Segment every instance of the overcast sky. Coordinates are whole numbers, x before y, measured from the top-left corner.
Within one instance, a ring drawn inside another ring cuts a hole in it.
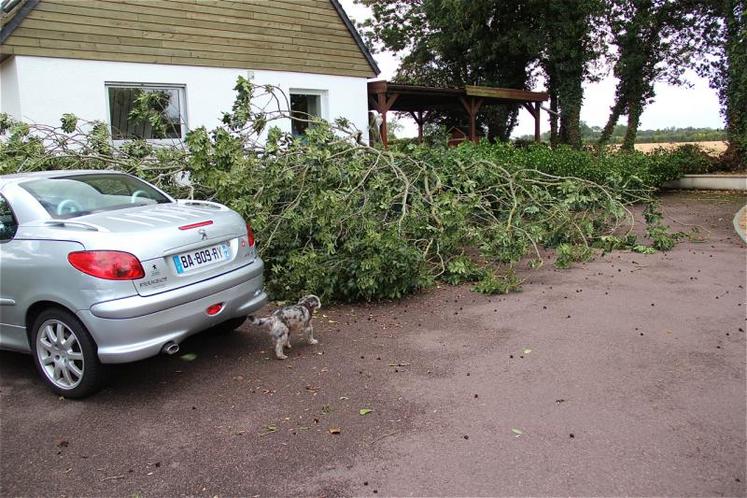
[[[671,127],[701,127],[720,128],[724,126],[723,120],[719,112],[718,98],[714,90],[710,89],[706,80],[689,73],[689,77],[692,87],[678,87],[660,83],[655,84],[656,96],[654,103],[646,107],[641,119],[640,129],[657,129]],[[603,126],[606,122],[614,97],[615,79],[611,76],[598,83],[585,84],[585,99],[580,118],[591,126]],[[391,79],[398,68],[398,59],[390,53],[378,53],[373,55],[381,70],[380,79]],[[353,4],[353,0],[340,0],[348,15],[355,23],[370,17],[370,10],[365,6]],[[531,116],[523,109],[519,114],[519,123],[514,131],[513,136],[533,134],[534,125]],[[417,134],[417,128],[412,120],[403,119],[401,124],[405,125],[402,135],[413,136]],[[549,130],[547,113],[543,113],[542,132]],[[533,89],[540,91],[546,89],[538,87]],[[624,118],[619,122],[624,125]]]

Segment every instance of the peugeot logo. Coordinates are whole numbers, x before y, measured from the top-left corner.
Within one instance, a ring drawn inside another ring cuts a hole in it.
[[[207,233],[205,229],[201,229],[197,232],[201,235],[201,240],[206,240],[208,237]]]

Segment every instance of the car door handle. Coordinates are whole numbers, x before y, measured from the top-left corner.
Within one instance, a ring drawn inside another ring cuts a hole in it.
[[[0,298],[0,306],[12,306],[16,304],[15,300],[14,299],[6,298]]]

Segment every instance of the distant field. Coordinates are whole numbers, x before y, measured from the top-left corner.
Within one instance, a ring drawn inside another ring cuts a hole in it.
[[[710,153],[714,155],[718,155],[722,153],[726,150],[727,146],[726,142],[722,141],[706,141],[702,142],[681,142],[659,143],[645,143],[635,144],[635,149],[646,153],[658,148],[671,149],[682,145],[689,144],[697,145]]]

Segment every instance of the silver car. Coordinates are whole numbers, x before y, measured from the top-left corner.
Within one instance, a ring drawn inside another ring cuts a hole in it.
[[[84,397],[96,391],[102,383],[105,364],[131,362],[163,353],[175,354],[186,337],[211,327],[238,328],[246,316],[264,305],[267,297],[263,290],[263,261],[256,255],[253,232],[239,214],[222,205],[208,201],[177,200],[144,181],[130,175],[108,171],[56,171],[0,176],[0,348],[31,353],[40,375],[55,393],[68,397]]]

